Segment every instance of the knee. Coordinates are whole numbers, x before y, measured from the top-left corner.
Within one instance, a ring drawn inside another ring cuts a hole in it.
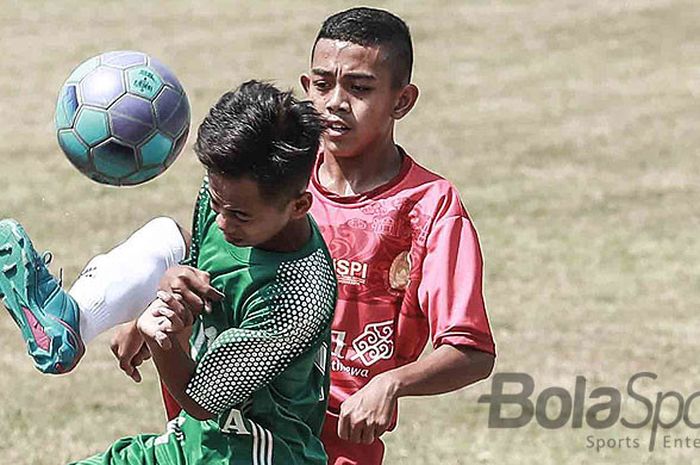
[[[177,222],[172,218],[164,216],[156,217],[157,218],[152,219],[144,225],[141,229],[144,230],[152,231],[156,233],[161,233],[168,230],[174,230],[181,231],[181,228]]]
[[[144,239],[139,242],[142,247],[153,247],[157,249],[165,248],[176,256],[186,256],[191,239],[190,234],[177,223],[173,218],[163,216],[152,219],[134,234]]]

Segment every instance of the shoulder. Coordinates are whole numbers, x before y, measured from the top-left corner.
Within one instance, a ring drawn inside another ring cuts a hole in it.
[[[404,194],[409,193],[415,200],[417,206],[435,220],[448,217],[457,216],[468,218],[467,212],[458,190],[455,185],[444,177],[432,171],[411,159],[412,166],[400,187]]]
[[[272,311],[280,318],[287,321],[302,321],[319,317],[322,321],[330,316],[335,306],[336,292],[336,281],[331,262],[323,248],[318,248],[306,255],[284,260],[279,263],[274,274],[261,290],[261,296],[267,311]]]
[[[327,253],[323,248],[319,247],[307,255],[280,262],[274,278],[267,287],[269,292],[274,294],[278,297],[307,300],[311,299],[315,300],[319,299],[326,300],[334,296],[336,282],[331,261]]]

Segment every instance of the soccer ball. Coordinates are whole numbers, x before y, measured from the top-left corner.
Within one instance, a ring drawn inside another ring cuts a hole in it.
[[[86,60],[71,73],[61,89],[56,106],[55,123],[59,145],[72,164],[85,175],[97,182],[117,186],[137,185],[152,179],[165,171],[175,160],[185,145],[190,125],[190,107],[186,93],[176,77],[166,66],[147,54],[133,51],[116,51],[102,54]]]

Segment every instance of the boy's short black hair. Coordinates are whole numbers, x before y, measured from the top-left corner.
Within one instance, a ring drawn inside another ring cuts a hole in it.
[[[237,178],[248,177],[257,182],[263,197],[272,200],[288,200],[302,192],[308,183],[319,147],[322,123],[318,114],[309,102],[301,102],[294,98],[291,91],[283,93],[271,84],[252,80],[241,85],[238,89],[225,93],[211,109],[199,127],[194,149],[200,161],[208,169],[222,175]]]
[[[408,27],[402,19],[384,10],[366,7],[356,7],[334,14],[325,20],[316,38],[312,52],[312,60],[317,42],[322,39],[326,39],[350,42],[362,46],[381,46],[387,48],[393,73],[393,83],[396,88],[408,84],[411,79],[413,60],[413,50],[410,32]]]

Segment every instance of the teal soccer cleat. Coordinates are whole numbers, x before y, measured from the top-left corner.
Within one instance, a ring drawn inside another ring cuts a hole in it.
[[[20,329],[27,346],[28,353],[34,359],[35,367],[43,373],[58,374],[67,372],[74,368],[84,352],[84,345],[79,334],[79,324],[80,312],[77,304],[69,294],[61,288],[61,284],[47,269],[48,261],[38,255],[25,231],[19,223],[10,219],[0,220],[0,294],[7,309]]]

